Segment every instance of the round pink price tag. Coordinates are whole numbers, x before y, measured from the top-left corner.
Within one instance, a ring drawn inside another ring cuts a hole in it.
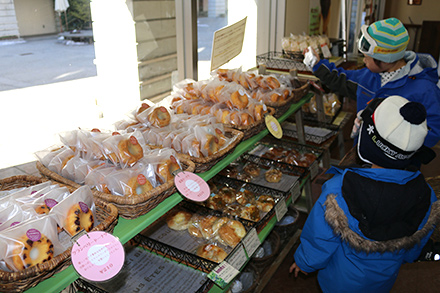
[[[83,277],[91,281],[105,281],[115,276],[121,269],[124,263],[125,257],[125,251],[119,239],[108,233],[100,231],[94,231],[82,236],[76,241],[72,247],[71,256],[72,263],[76,271]]]
[[[208,185],[202,178],[195,174],[187,171],[183,171],[178,173],[175,177],[175,183],[176,187],[181,194],[187,198],[194,201],[200,202],[204,201],[209,198],[210,194],[210,189]]]

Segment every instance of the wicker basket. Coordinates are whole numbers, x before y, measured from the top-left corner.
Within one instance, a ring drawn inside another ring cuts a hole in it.
[[[293,103],[297,103],[299,101],[308,93],[309,89],[309,84],[310,83],[306,82],[299,88],[295,89],[292,90],[292,94],[287,100],[280,102],[265,102],[266,105],[275,109],[274,117],[277,118],[281,117],[284,113],[288,111],[290,107]]]
[[[65,251],[52,259],[41,264],[16,272],[0,271],[0,292],[21,292],[33,287],[42,281],[63,270],[71,265],[70,252],[71,254],[71,247]],[[98,201],[95,201],[96,207],[96,214],[100,224],[92,229],[92,231],[103,231],[112,232],[117,223],[118,215],[118,210],[114,205]],[[47,181],[47,179],[39,177],[27,175],[19,175],[0,180],[0,190],[3,191],[23,187],[27,187]],[[72,192],[75,188],[67,186]]]
[[[251,263],[253,263],[257,269],[261,271],[265,269],[270,263],[272,263],[275,258],[278,254],[280,250],[281,242],[279,234],[275,231],[272,231],[269,235],[265,241],[269,243],[271,247],[272,251],[272,253],[268,255],[261,257],[262,258],[255,257],[255,254],[251,259]],[[265,243],[263,242],[262,246]]]
[[[243,140],[246,140],[262,131],[266,127],[265,123],[265,119],[262,119],[248,126],[239,126],[228,124],[223,124],[227,127],[235,129],[240,131],[243,132],[244,136],[243,135]],[[275,113],[275,109],[271,107],[268,107],[268,114],[270,115],[274,115]]]
[[[227,155],[232,152],[239,143],[240,143],[244,136],[244,133],[238,130],[231,128],[226,128],[225,134],[228,138],[232,138],[231,143],[225,148],[216,153],[211,156],[207,157],[195,157],[184,154],[180,154],[186,157],[190,160],[195,164],[195,168],[194,172],[197,173],[204,172],[210,169]]]
[[[145,214],[154,208],[165,199],[177,191],[173,181],[171,180],[143,194],[133,197],[125,197],[97,191],[93,191],[94,198],[101,202],[113,203],[117,208],[121,217],[128,219],[133,219]],[[37,168],[43,176],[76,188],[82,186],[60,175],[51,171],[38,161],[37,163]],[[184,171],[193,172],[195,168],[195,164],[187,158],[179,155],[179,160],[184,166]]]

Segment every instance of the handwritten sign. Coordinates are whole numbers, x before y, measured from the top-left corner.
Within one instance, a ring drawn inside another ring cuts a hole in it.
[[[216,69],[225,64],[241,53],[243,43],[246,24],[247,16],[245,18],[229,26],[223,28],[214,32],[211,60],[211,71]]]

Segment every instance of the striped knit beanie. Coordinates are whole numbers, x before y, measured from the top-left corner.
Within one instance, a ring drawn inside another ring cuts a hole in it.
[[[407,31],[401,21],[395,18],[388,18],[388,19],[377,21],[370,25],[367,30],[368,34],[377,42],[377,46],[371,56],[373,58],[384,62],[391,63],[403,58],[409,41],[409,36]]]

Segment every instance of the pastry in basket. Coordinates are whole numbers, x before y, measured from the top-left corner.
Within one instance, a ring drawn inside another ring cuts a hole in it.
[[[160,174],[162,183],[166,182],[170,180],[173,180],[174,178],[173,172],[180,169],[179,165],[173,155],[169,157],[171,158],[167,160],[162,163],[158,164],[157,168],[157,172]]]
[[[142,174],[138,174],[138,175],[133,177],[129,179],[127,183],[128,187],[124,189],[125,195],[126,196],[134,196],[144,194],[149,191],[153,189],[153,187],[149,180]]]
[[[265,177],[266,181],[270,182],[271,183],[276,183],[281,181],[282,176],[282,172],[276,169],[270,169],[265,173]]]
[[[209,134],[207,134],[206,137],[206,142],[203,147],[206,152],[208,156],[210,156],[218,152],[219,148],[218,140],[216,136]]]
[[[51,241],[45,235],[40,233],[37,238],[32,237],[32,241],[27,235],[24,235],[20,238],[18,243],[14,246],[12,254],[12,260],[14,267],[18,270],[22,270],[35,265],[40,264],[44,262],[52,259],[54,255],[54,247]]]
[[[143,112],[150,107],[147,103],[142,103],[138,110],[137,111],[136,115],[137,113],[137,115]]]
[[[242,94],[241,95],[239,91],[236,91],[232,93],[230,97],[232,104],[235,108],[241,109],[245,109],[247,106],[249,102],[249,101],[248,97],[246,93]]]
[[[252,163],[248,163],[243,169],[244,172],[254,178],[254,177],[258,177],[260,174],[260,169],[257,164]]]
[[[164,127],[169,125],[171,120],[171,118],[170,114],[166,108],[162,106],[158,107],[151,112],[148,116],[148,120],[153,126],[160,127]]]
[[[241,208],[240,215],[241,218],[246,219],[252,221],[259,221],[260,219],[260,212],[256,205],[252,204],[246,204],[245,206]]]
[[[222,248],[214,244],[206,244],[197,248],[196,253],[198,256],[212,261],[218,263],[222,262],[225,258],[226,258],[227,254]]]
[[[220,227],[218,231],[218,234],[223,241],[229,246],[231,247],[235,247],[241,240],[246,234],[246,230],[241,222],[240,222],[236,220],[229,220],[228,222]]]
[[[235,202],[235,199],[236,191],[232,188],[225,186],[219,190],[218,195],[220,195],[225,203],[228,204]]]
[[[135,136],[131,136],[127,139],[122,139],[118,144],[118,148],[121,159],[123,163],[128,165],[130,166],[137,162],[138,161],[144,156],[142,147]]]
[[[83,229],[87,232],[91,231],[93,227],[94,223],[94,219],[93,214],[90,208],[85,203],[81,202],[73,205],[69,210],[65,219],[65,223],[63,227],[71,236],[75,235]]]
[[[275,201],[273,197],[269,195],[260,195],[257,200],[256,203],[257,208],[261,211],[264,212],[269,212],[275,205]]]
[[[192,219],[193,214],[185,211],[179,211],[181,210],[170,213],[166,219],[166,222],[169,228],[180,231],[180,230],[184,230],[188,229],[190,223],[191,217]]]

